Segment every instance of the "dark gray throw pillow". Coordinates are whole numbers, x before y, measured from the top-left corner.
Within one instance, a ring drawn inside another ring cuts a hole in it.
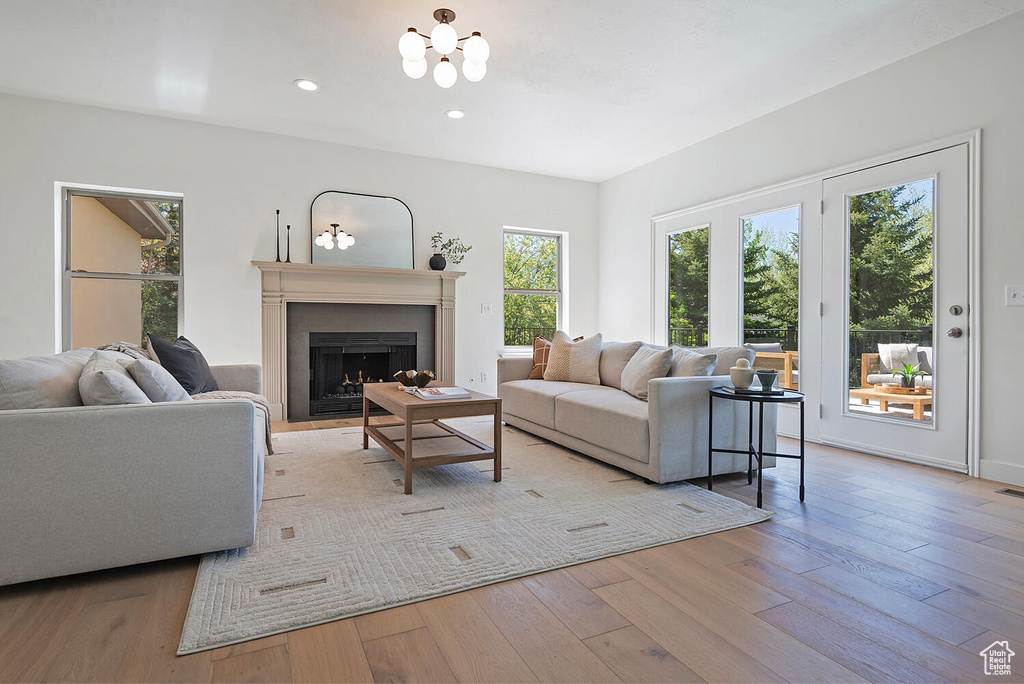
[[[161,338],[149,335],[150,348],[155,351],[161,365],[176,379],[189,395],[215,391],[219,389],[208,363],[196,346],[184,337],[178,337],[174,344]]]

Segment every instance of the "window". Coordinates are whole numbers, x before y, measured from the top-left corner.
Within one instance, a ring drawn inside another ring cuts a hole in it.
[[[743,285],[742,306],[744,343],[780,343],[783,352],[798,352],[800,211],[798,206],[784,209],[759,214],[741,219],[743,243]]]
[[[65,189],[64,245],[63,348],[92,347],[122,341],[148,346],[147,333],[173,340],[177,336],[181,317],[180,299],[182,284],[181,253],[181,199]]]
[[[562,312],[562,236],[549,234],[511,231],[505,231],[504,236],[504,342],[506,346],[529,346],[536,335],[550,339],[560,324]]]
[[[668,317],[669,343],[685,346],[708,346],[708,253],[709,225],[668,234]]]

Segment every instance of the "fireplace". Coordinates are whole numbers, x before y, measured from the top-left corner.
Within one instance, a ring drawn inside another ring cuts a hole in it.
[[[396,371],[416,368],[417,357],[416,332],[411,332],[309,332],[310,401],[309,406],[309,417],[362,415],[362,388],[364,384],[374,382],[391,382]]]

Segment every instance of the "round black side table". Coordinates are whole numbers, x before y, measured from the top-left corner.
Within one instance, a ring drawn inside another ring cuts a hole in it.
[[[782,394],[765,394],[754,392],[735,392],[724,386],[717,386],[709,389],[709,431],[708,454],[708,490],[712,489],[713,457],[715,453],[748,454],[748,484],[752,484],[752,474],[753,460],[757,460],[757,507],[762,508],[762,457],[767,456],[779,458],[791,458],[800,460],[800,477],[799,500],[804,501],[804,456],[805,452],[804,429],[804,393],[786,389]],[[800,411],[800,454],[765,453],[763,445],[764,435],[764,405],[771,403],[798,403]],[[734,401],[747,402],[749,406],[748,425],[748,450],[713,448],[714,404],[716,398]],[[753,434],[754,404],[759,406],[758,433],[758,446],[754,446]]]

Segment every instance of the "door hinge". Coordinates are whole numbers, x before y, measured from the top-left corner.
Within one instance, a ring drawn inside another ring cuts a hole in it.
[[[824,306],[823,302],[819,302],[819,317],[823,317],[824,311]]]
[[[824,213],[824,201],[820,199],[819,206],[819,212],[822,216]]]
[[[823,405],[819,403],[817,412],[818,414],[818,418],[821,419],[823,418]]]

